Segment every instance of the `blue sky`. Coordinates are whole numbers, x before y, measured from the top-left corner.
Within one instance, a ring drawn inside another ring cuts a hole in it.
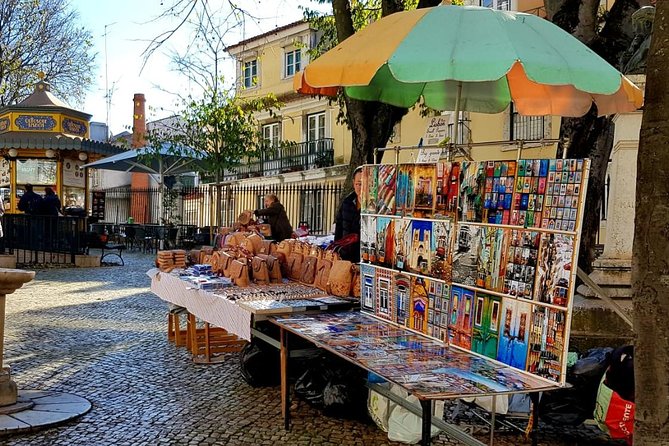
[[[177,110],[178,97],[163,90],[183,93],[189,91],[190,86],[184,78],[171,70],[169,53],[185,47],[189,39],[189,32],[185,30],[175,35],[163,49],[152,56],[144,70],[140,73],[143,60],[142,53],[150,40],[173,24],[167,21],[150,22],[173,4],[175,0],[72,0],[71,5],[79,13],[82,24],[92,32],[97,69],[92,73],[93,84],[83,102],[82,111],[93,115],[92,121],[103,122],[107,120],[105,92],[107,83],[111,92],[111,104],[109,118],[110,130],[115,134],[130,128],[132,121],[132,98],[134,93],[144,93],[150,110],[146,112],[149,120],[168,116]],[[251,12],[258,20],[247,20],[243,30],[229,34],[226,41],[228,45],[300,19],[302,15],[299,5],[327,11],[329,6],[320,6],[307,0],[246,0],[237,3]],[[234,74],[234,62],[228,60],[226,77],[232,78]],[[107,50],[105,58],[105,28],[107,32]],[[222,4],[223,0],[209,0],[213,4]]]

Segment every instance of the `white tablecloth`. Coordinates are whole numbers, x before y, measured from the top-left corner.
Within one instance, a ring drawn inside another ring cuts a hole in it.
[[[225,299],[210,292],[192,288],[191,285],[177,277],[154,268],[148,271],[147,275],[151,278],[151,291],[163,300],[185,308],[197,317],[215,326],[220,327],[246,340],[251,340],[251,313],[235,303]]]

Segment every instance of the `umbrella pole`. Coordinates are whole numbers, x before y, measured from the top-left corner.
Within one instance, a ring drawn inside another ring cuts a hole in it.
[[[162,158],[158,158],[159,166],[159,184],[158,186],[159,190],[158,217],[158,223],[163,224],[163,194],[164,193],[163,188],[164,180],[163,163]]]
[[[460,121],[459,117],[461,105],[462,82],[460,81],[457,85],[457,90],[456,95],[454,115],[455,115],[455,120],[453,136],[453,147],[456,154],[458,150],[457,144],[459,135],[459,125]]]

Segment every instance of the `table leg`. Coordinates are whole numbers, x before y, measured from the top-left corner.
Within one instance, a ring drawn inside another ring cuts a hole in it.
[[[421,446],[430,446],[431,442],[431,432],[432,410],[432,400],[424,400],[420,399],[420,404],[422,408],[422,429]]]
[[[539,417],[540,392],[535,392],[530,394],[530,398],[532,402],[532,419],[533,421],[531,434],[532,440],[532,446],[538,446]]]
[[[491,424],[490,429],[489,446],[493,446],[494,442],[494,435],[496,419],[496,408],[497,396],[492,395],[492,403]]]
[[[284,429],[289,431],[290,423],[290,392],[288,380],[288,364],[289,350],[287,336],[287,332],[281,327],[280,334],[280,357],[281,379],[281,399],[282,415],[284,419]]]

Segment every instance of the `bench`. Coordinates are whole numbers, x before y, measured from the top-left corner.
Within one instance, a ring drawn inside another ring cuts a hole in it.
[[[458,427],[432,417],[433,401],[488,396],[493,398],[492,426],[495,425],[495,403],[497,397],[520,393],[529,393],[537,402],[539,392],[557,389],[561,386],[498,362],[459,348],[446,345],[436,340],[360,312],[347,312],[270,318],[271,322],[280,328],[281,404],[285,430],[290,427],[288,361],[292,356],[288,343],[288,334],[294,335],[347,361],[401,387],[420,401],[420,407],[410,404],[384,391],[381,386],[370,384],[369,387],[422,417],[422,446],[428,446],[431,442],[431,424],[445,431],[447,435],[469,445],[484,446],[482,442],[462,431]],[[536,422],[533,428],[533,445],[537,442]],[[534,416],[539,404],[534,404]],[[491,428],[490,445],[494,433]]]
[[[91,248],[97,249],[101,249],[101,257],[100,262],[102,263],[107,256],[116,256],[121,261],[120,265],[124,267],[124,261],[122,257],[122,252],[126,249],[126,245],[122,244],[109,242],[105,241],[101,235],[95,232],[86,232],[86,251],[88,255]]]

